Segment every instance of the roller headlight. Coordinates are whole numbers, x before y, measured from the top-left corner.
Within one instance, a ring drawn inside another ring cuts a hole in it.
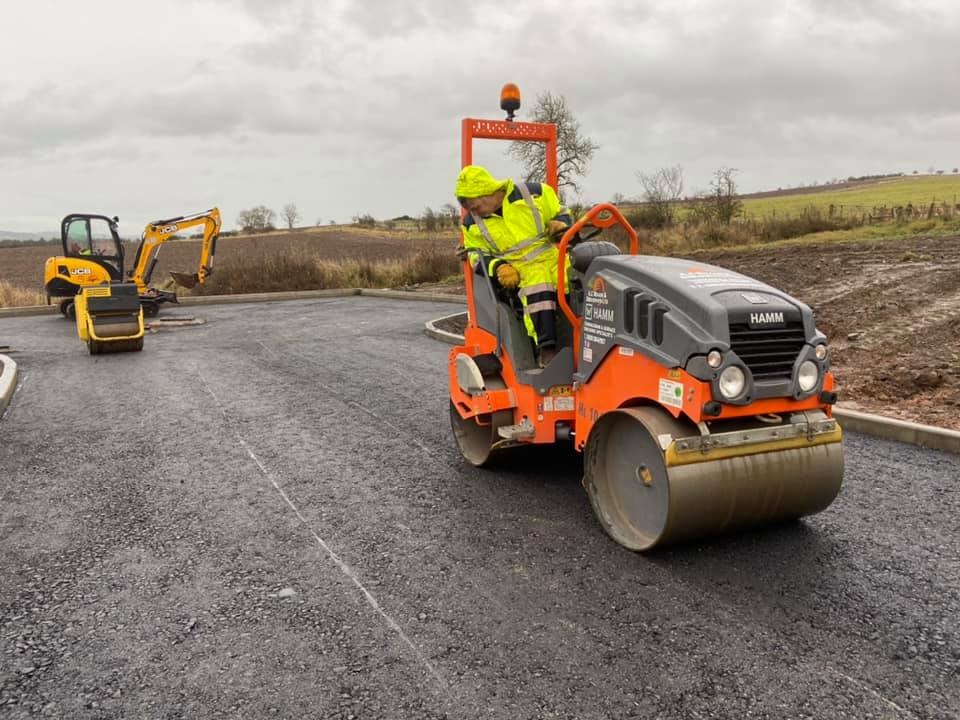
[[[808,392],[815,388],[819,379],[819,369],[816,363],[811,360],[805,360],[800,366],[797,375],[797,381],[801,391]]]
[[[824,344],[818,344],[815,348],[815,355],[818,361],[822,361],[826,359],[827,353],[827,346]]]
[[[721,372],[718,383],[718,387],[721,394],[725,399],[730,400],[735,398],[743,392],[745,384],[745,376],[741,368],[734,366],[729,366]]]
[[[722,363],[723,359],[721,351],[716,350],[712,350],[707,354],[706,359],[708,366],[715,369],[719,367]]]

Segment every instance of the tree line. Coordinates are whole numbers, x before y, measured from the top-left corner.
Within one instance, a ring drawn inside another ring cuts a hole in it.
[[[277,218],[277,212],[264,205],[257,206],[241,211],[237,218],[237,224],[243,232],[257,232],[268,231],[276,229],[275,222]],[[303,217],[294,203],[287,203],[281,210],[280,217],[289,229],[293,229]]]

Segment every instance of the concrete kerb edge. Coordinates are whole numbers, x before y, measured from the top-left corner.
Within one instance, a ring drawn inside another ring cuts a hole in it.
[[[933,449],[960,454],[960,432],[838,407],[834,407],[833,414],[845,430]],[[459,313],[428,321],[425,325],[425,334],[448,344],[461,344],[464,340],[464,336],[437,329],[434,324],[463,314]]]
[[[923,447],[960,454],[960,432],[952,430],[872,414],[834,406],[833,414],[839,421],[844,430],[861,433]]]
[[[40,315],[55,314],[59,314],[59,307],[56,305],[39,305],[35,306],[28,306],[4,308],[0,308],[0,318],[7,317],[34,316]]]
[[[460,312],[438,318],[425,323],[425,332],[428,336],[445,343],[453,345],[461,344],[464,340],[464,336],[437,328],[435,324],[442,321],[463,316],[467,312]]]
[[[241,294],[235,295],[181,296],[179,304],[184,306],[270,302],[364,295],[374,297],[432,302],[465,303],[464,297],[437,293],[421,293],[409,291],[399,291],[353,288],[323,290]],[[0,308],[0,318],[54,314],[59,312],[58,305],[39,305],[7,308]]]
[[[407,291],[384,290],[370,289],[360,289],[357,293],[363,296],[420,301],[431,302],[441,302],[457,304],[465,304],[467,300],[462,296],[438,293],[426,293]]]
[[[8,356],[0,354],[0,417],[2,417],[15,391],[17,385],[18,373],[17,363]]]

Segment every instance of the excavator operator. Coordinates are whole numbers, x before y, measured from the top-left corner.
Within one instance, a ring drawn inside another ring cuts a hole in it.
[[[557,333],[556,328],[558,249],[555,243],[572,224],[572,218],[568,209],[562,207],[556,192],[549,184],[515,182],[511,180],[497,180],[484,167],[469,165],[461,170],[456,183],[456,196],[467,212],[462,223],[463,247],[468,251],[476,251],[484,264],[487,274],[508,290],[519,288],[526,330],[535,343],[540,367],[545,367],[556,354]],[[478,260],[475,254],[471,254],[474,262]]]

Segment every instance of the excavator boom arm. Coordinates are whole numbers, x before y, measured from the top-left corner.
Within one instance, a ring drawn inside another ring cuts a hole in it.
[[[217,239],[221,224],[221,218],[218,208],[213,208],[204,212],[151,222],[145,227],[136,255],[135,263],[130,279],[140,287],[142,292],[150,282],[157,259],[160,246],[184,231],[202,225],[204,229],[198,270],[196,274],[173,273],[175,280],[189,287],[203,283],[212,272]]]

